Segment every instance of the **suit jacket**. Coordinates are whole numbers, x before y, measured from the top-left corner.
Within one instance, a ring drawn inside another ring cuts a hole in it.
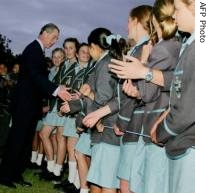
[[[20,114],[26,116],[29,112],[36,115],[41,115],[42,109],[42,101],[44,97],[51,97],[54,91],[56,90],[57,86],[48,80],[48,74],[47,67],[45,61],[45,57],[42,49],[38,41],[35,40],[27,46],[23,52],[21,56],[20,68],[19,79],[17,84],[15,88],[13,99],[12,112],[16,114]]]

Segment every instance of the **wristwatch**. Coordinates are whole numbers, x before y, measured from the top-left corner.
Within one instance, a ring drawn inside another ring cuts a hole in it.
[[[150,82],[153,78],[153,73],[151,68],[148,68],[148,72],[146,73],[145,78],[146,82]]]

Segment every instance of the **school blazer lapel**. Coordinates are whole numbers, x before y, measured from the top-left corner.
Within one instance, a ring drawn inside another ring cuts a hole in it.
[[[72,76],[74,75],[72,73],[74,72],[76,64],[78,63],[76,62],[74,63],[69,67],[61,78],[61,82],[63,83],[63,82],[67,77],[71,75]]]

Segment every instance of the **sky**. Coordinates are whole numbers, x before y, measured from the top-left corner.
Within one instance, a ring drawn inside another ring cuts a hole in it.
[[[13,42],[8,45],[14,54],[20,54],[28,43],[36,39],[40,31],[41,27],[47,23],[54,22],[61,30],[60,36],[58,41],[47,53],[48,57],[54,47],[62,47],[63,40],[69,37],[76,37],[81,42],[86,42],[89,34],[95,27],[107,27],[112,33],[119,34],[125,38],[127,37],[127,22],[130,10],[135,7],[144,4],[153,4],[154,0],[0,0],[0,34],[4,35]]]

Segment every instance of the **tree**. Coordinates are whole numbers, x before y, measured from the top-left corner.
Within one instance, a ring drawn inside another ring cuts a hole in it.
[[[1,62],[5,63],[8,67],[12,66],[14,63],[16,58],[13,54],[13,53],[9,47],[9,45],[12,41],[5,36],[1,34],[0,35],[0,62]]]

